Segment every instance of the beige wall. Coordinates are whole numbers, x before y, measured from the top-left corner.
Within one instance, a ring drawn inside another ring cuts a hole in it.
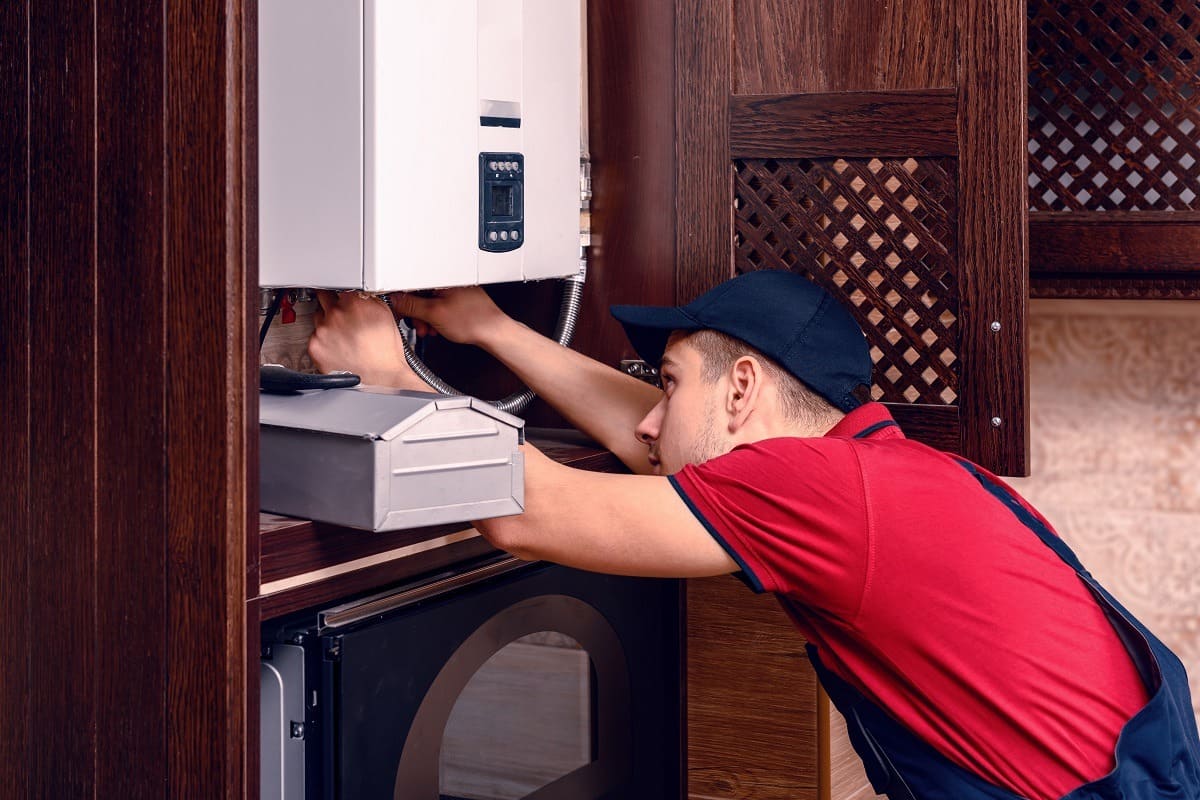
[[[1033,301],[1030,322],[1032,476],[1010,481],[1047,516],[1093,574],[1181,657],[1189,671],[1196,708],[1200,714],[1200,301]]]

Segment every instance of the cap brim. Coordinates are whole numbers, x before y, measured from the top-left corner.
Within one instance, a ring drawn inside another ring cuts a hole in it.
[[[626,305],[615,305],[610,307],[610,312],[622,325],[630,342],[641,359],[656,368],[659,366],[668,340],[673,331],[681,330],[688,331],[697,330],[704,327],[680,308]]]

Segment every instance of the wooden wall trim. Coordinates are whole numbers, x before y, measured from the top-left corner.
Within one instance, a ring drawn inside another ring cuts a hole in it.
[[[1031,213],[1029,226],[1030,270],[1033,277],[1088,275],[1098,279],[1102,273],[1119,273],[1119,277],[1131,279],[1200,277],[1200,212],[1063,212],[1059,213]]]
[[[32,545],[30,518],[30,457],[31,411],[29,392],[31,365],[28,139],[29,0],[0,3],[0,86],[0,187],[0,294],[7,310],[0,344],[0,435],[5,443],[5,455],[0,460],[0,523],[5,541],[0,550],[0,614],[7,622],[10,645],[14,647],[0,672],[0,699],[6,722],[0,729],[0,797],[27,797],[30,788],[31,712],[28,684],[33,654],[30,615],[29,555]]]
[[[675,303],[675,209],[676,187],[674,97],[675,88],[674,53],[666,44],[675,40],[674,0],[605,0],[587,3],[588,63],[588,115],[593,197],[591,203],[592,242],[588,272],[574,348],[610,366],[635,355],[620,326],[608,313],[609,304],[669,305]]]
[[[255,428],[246,417],[256,386],[247,370],[245,354],[251,345],[247,311],[251,276],[245,272],[244,141],[244,0],[228,0],[220,4],[166,4],[166,278],[168,299],[204,303],[205,313],[171,313],[167,320],[168,556],[167,656],[168,660],[168,795],[230,797],[246,795],[257,783],[244,769],[249,727],[258,717],[248,707],[247,649],[255,631],[248,631],[245,576],[250,433]]]
[[[1064,273],[1051,276],[1037,275],[1031,276],[1031,298],[1117,300],[1200,300],[1200,284],[1195,277],[1180,278],[1174,277],[1134,278],[1110,275],[1073,274]]]
[[[28,676],[31,737],[27,765],[30,790],[46,797],[83,797],[95,794],[97,652],[91,645],[96,633],[96,354],[94,349],[96,293],[95,162],[95,43],[92,5],[82,0],[30,4],[29,126],[29,235],[31,304],[30,435],[31,500],[28,580],[35,597],[29,608],[24,646],[32,653]]]
[[[974,0],[957,4],[959,53],[960,162],[958,255],[960,265],[962,388],[960,395],[963,452],[1001,475],[1024,475],[1029,472],[1027,303],[1028,299],[1026,147],[1026,20],[1024,4],[1015,0]]]
[[[95,647],[97,749],[95,786],[97,798],[151,794],[166,783],[166,630],[167,582],[162,563],[166,505],[163,477],[168,462],[163,398],[166,390],[164,244],[160,232],[163,218],[164,131],[162,10],[153,5],[101,0],[94,5],[96,38],[96,184],[97,310],[95,315],[96,453],[102,463],[96,474],[97,506],[95,640],[117,635],[121,645]],[[127,757],[133,753],[143,765],[131,776]]]
[[[861,157],[958,156],[956,91],[952,88],[885,92],[844,92],[774,95],[734,95],[730,97],[730,147],[733,158]]]
[[[676,303],[685,303],[722,281],[733,276],[732,241],[732,172],[729,155],[729,99],[731,87],[731,57],[732,3],[707,0],[676,0],[675,72],[677,84],[675,103],[676,150],[674,155],[676,167]]]

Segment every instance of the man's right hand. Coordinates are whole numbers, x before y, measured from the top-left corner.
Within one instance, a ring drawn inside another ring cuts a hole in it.
[[[483,289],[478,286],[436,290],[430,297],[401,292],[391,293],[390,298],[393,313],[400,317],[411,318],[418,334],[423,336],[435,332],[453,342],[486,347],[492,334],[509,319],[495,304]]]
[[[391,293],[392,312],[398,316],[411,318],[418,333],[426,335],[434,331],[455,342],[478,346],[497,358],[572,424],[613,452],[634,472],[651,472],[646,445],[635,438],[633,429],[662,396],[660,390],[561,345],[506,315],[481,288],[440,289],[430,297],[403,293]]]

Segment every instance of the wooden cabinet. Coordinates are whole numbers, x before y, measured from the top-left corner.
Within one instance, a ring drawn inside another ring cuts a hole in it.
[[[1191,1],[1170,4],[1030,0],[1028,7],[1028,200],[1030,212],[1030,266],[1033,294],[1038,297],[1141,298],[1179,299],[1200,297],[1200,81],[1194,63],[1200,38],[1200,4]]]
[[[10,631],[0,688],[6,723],[0,727],[0,797],[237,797],[258,784],[247,754],[248,730],[257,712],[250,665],[258,657],[256,605],[246,589],[257,566],[247,533],[256,519],[257,386],[252,369],[254,274],[250,247],[245,77],[246,11],[254,3],[176,4],[17,1],[0,4],[0,216],[0,292],[9,308],[0,340],[0,433],[7,446],[0,470],[0,607]]]
[[[0,295],[9,311],[0,345],[0,430],[7,447],[0,471],[0,605],[11,634],[0,693],[10,724],[0,727],[0,796],[238,797],[254,795],[257,634],[262,605],[256,486],[254,3],[140,5],[107,0],[45,4],[17,0],[0,5],[0,215]],[[608,0],[589,4],[589,93],[595,238],[579,348],[610,363],[630,351],[605,307],[613,302],[676,303],[737,272],[774,266],[803,270],[848,300],[871,337],[877,364],[875,386],[912,435],[965,454],[1001,472],[1022,474],[1026,465],[1024,15],[1012,0],[904,0],[890,3],[759,0]],[[697,582],[689,605],[692,766],[702,796],[826,796],[819,765],[837,766],[827,710],[780,611],[726,582]],[[723,669],[743,662],[796,672],[787,686],[744,679],[731,693]],[[787,703],[758,752],[726,753],[723,743],[747,742],[769,703]]]
[[[682,303],[734,274],[768,268],[799,270],[841,297],[857,316],[873,347],[875,397],[888,403],[908,435],[967,456],[1004,475],[1027,472],[1025,8],[1012,0],[904,0],[888,3],[761,0],[616,0],[590,5],[592,145],[597,247],[592,270],[604,290],[590,302]],[[868,794],[803,655],[802,642],[773,600],[753,596],[733,579],[688,582],[688,795],[701,798],[845,798]],[[628,355],[615,324],[592,352],[613,362],[613,347]],[[673,154],[674,173],[661,172],[662,153]]]

